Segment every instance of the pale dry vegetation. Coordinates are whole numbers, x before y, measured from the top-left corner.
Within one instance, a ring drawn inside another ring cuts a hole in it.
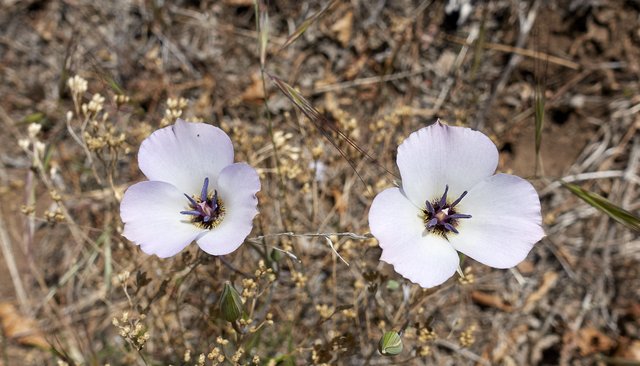
[[[0,3],[0,203],[1,278],[0,285],[0,365],[127,365],[298,364],[578,365],[640,363],[640,240],[637,234],[563,189],[559,177],[602,195],[636,215],[640,209],[640,31],[640,6],[637,1],[597,2],[492,1],[475,5],[469,19],[458,27],[445,17],[444,3],[425,1],[338,1],[286,48],[280,48],[298,25],[328,4],[318,1],[269,1],[260,11],[268,14],[269,30],[264,69],[296,87],[327,119],[379,162],[379,167],[333,134],[332,140],[347,158],[284,96],[261,70],[259,39],[253,1],[4,1]],[[456,276],[441,286],[427,291],[395,274],[392,267],[379,261],[380,249],[368,233],[367,214],[373,195],[394,183],[396,146],[410,133],[437,120],[479,129],[493,138],[501,152],[499,170],[529,178],[540,193],[546,236],[524,262],[510,270],[495,270],[468,259],[463,263],[464,277]],[[237,160],[251,163],[261,175],[260,213],[245,244],[229,256],[213,257],[192,245],[171,260],[148,256],[122,237],[118,202],[127,186],[144,178],[137,168],[136,153],[141,141],[157,128],[171,124],[177,117],[219,125],[233,140]],[[247,317],[233,325],[221,318],[218,305],[225,281],[230,281],[241,294]],[[536,86],[543,86],[547,109],[538,168],[536,172],[534,101]],[[378,339],[388,330],[402,331],[403,351],[393,358],[378,354]]]

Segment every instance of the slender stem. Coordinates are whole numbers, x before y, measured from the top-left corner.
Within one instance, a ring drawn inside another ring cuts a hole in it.
[[[279,159],[277,146],[274,134],[272,116],[269,108],[265,74],[266,54],[266,50],[262,51],[261,34],[263,30],[260,23],[261,13],[261,7],[265,5],[260,3],[260,0],[256,0],[255,5],[256,28],[258,35],[258,48],[260,60],[260,69],[264,102],[264,107],[267,119],[267,129],[273,149],[273,163],[275,167],[278,178],[278,196],[280,220],[282,226],[285,231],[289,231],[285,216],[287,210],[282,206],[288,205],[284,195],[285,189],[285,184]],[[265,260],[268,264],[270,262],[267,251],[264,251]],[[265,57],[262,56],[265,51]],[[268,45],[264,44],[264,48]]]

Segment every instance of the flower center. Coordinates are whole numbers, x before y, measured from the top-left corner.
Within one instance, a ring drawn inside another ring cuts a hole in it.
[[[211,195],[208,190],[209,179],[205,178],[201,193],[199,197],[192,197],[184,193],[189,202],[189,209],[179,212],[182,214],[192,216],[191,220],[194,225],[207,229],[211,229],[219,225],[224,217],[225,211],[222,201],[219,198],[215,189]]]
[[[456,228],[459,219],[467,219],[473,217],[467,214],[457,213],[455,206],[466,196],[467,191],[465,191],[454,201],[450,205],[447,201],[448,185],[446,185],[444,193],[440,199],[433,202],[426,201],[426,209],[424,209],[424,220],[426,229],[431,232],[435,232],[446,236],[447,233],[452,232],[457,234],[459,232]]]

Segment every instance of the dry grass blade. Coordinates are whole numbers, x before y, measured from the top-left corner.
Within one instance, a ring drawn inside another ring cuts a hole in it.
[[[540,166],[540,153],[542,138],[542,133],[544,125],[545,109],[545,101],[544,90],[543,86],[539,84],[536,88],[535,97],[535,154],[536,158],[535,167],[535,173],[537,176]]]
[[[281,46],[280,51],[286,48],[301,36],[312,24],[334,6],[339,1],[333,0],[322,9],[314,14],[310,17],[303,21],[303,22],[287,39],[285,43]]]
[[[563,181],[562,185],[578,197],[590,205],[606,214],[618,222],[635,231],[640,233],[640,218],[613,203],[600,195],[590,192],[576,185],[569,183],[564,183]]]
[[[269,17],[268,13],[267,8],[263,1],[259,1],[255,0],[254,4],[256,12],[257,25],[257,29],[259,38],[259,46],[260,64],[263,69],[266,61],[266,55],[267,47],[269,39],[269,33],[270,29],[269,24]]]
[[[355,172],[363,183],[365,183],[358,171],[354,160],[348,157],[341,147],[336,143],[335,139],[341,139],[345,141],[354,149],[370,161],[381,168],[389,174],[397,178],[397,176],[388,170],[345,134],[337,127],[335,122],[329,120],[312,106],[309,101],[304,98],[300,93],[287,83],[272,75],[268,74],[271,79],[281,91],[289,99],[305,114],[322,135],[334,146]]]
[[[566,59],[548,54],[537,52],[533,50],[496,43],[486,42],[482,44],[483,48],[501,52],[517,54],[526,57],[536,59],[544,59],[550,63],[574,70],[581,70],[582,65],[571,60]],[[468,42],[463,38],[446,34],[445,40],[459,44],[467,44]]]
[[[547,57],[546,59],[535,59],[534,66],[536,85],[534,97],[535,143],[535,175],[544,174],[542,171],[542,162],[540,154],[545,115],[545,106],[546,102],[545,95],[547,72],[549,63],[548,59],[548,53],[544,53]],[[541,48],[542,40],[542,31],[539,25],[533,29],[536,50],[537,54]],[[545,41],[548,49],[548,37]]]
[[[87,53],[87,57],[95,75],[101,80],[103,84],[110,88],[114,93],[119,94],[126,94],[124,88],[117,82],[115,78],[110,71],[101,66],[101,64],[97,58],[91,53]]]

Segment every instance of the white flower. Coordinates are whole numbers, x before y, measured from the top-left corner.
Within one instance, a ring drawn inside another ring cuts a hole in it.
[[[381,260],[393,265],[397,272],[426,288],[441,284],[454,274],[459,267],[458,251],[486,265],[497,268],[513,267],[524,259],[532,248],[544,235],[541,225],[540,201],[534,188],[529,182],[516,176],[505,174],[494,174],[498,161],[498,150],[487,136],[467,128],[446,126],[439,122],[411,134],[398,148],[397,162],[402,180],[402,188],[388,188],[377,195],[372,203],[369,214],[370,229],[382,248]]]
[[[37,123],[31,123],[28,127],[28,135],[30,139],[35,139],[36,137],[39,133],[41,131],[42,125]]]
[[[88,84],[87,80],[86,80],[81,77],[77,75],[76,75],[72,77],[67,81],[69,87],[73,93],[80,94],[84,93],[87,89],[88,88]]]
[[[25,139],[20,139],[18,140],[18,144],[21,148],[25,150],[29,149],[31,142],[29,139],[23,138]]]
[[[233,163],[234,157],[233,147],[230,139],[221,129],[202,123],[191,123],[178,119],[176,124],[156,131],[142,142],[138,155],[139,168],[149,180],[135,184],[125,192],[120,209],[124,227],[123,235],[140,246],[145,253],[166,257],[174,256],[194,240],[204,252],[214,255],[225,255],[237,249],[251,231],[253,219],[258,212],[256,193],[261,189],[257,171],[245,163]]]

